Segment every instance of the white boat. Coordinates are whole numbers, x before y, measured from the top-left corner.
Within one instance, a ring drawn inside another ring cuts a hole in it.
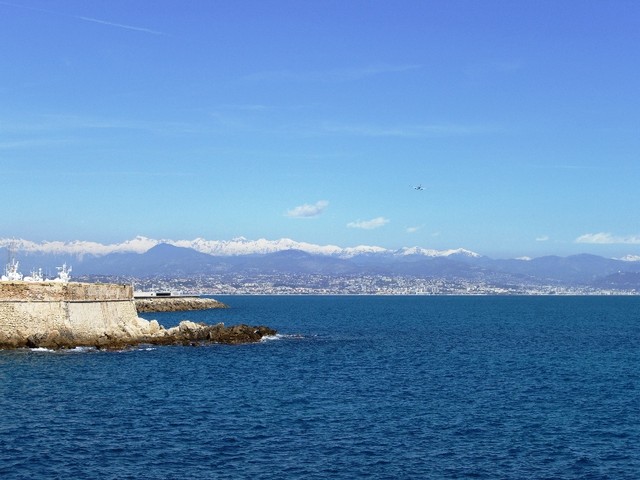
[[[42,269],[34,270],[32,271],[30,276],[23,276],[19,271],[19,262],[15,258],[11,258],[5,267],[5,273],[0,277],[0,281],[21,281],[33,283],[48,282],[54,282],[67,283],[70,281],[72,268],[65,263],[64,263],[62,267],[57,267],[58,275],[55,279],[45,279],[42,273]]]
[[[42,269],[38,269],[36,272],[36,270],[32,270],[31,274],[32,275],[23,277],[23,281],[28,282],[43,282],[44,278],[42,274]]]
[[[2,281],[19,281],[23,280],[23,275],[19,273],[19,262],[13,258],[11,258],[5,268],[5,274],[1,278]]]
[[[58,277],[50,281],[57,282],[68,283],[70,279],[70,274],[72,270],[72,268],[65,263],[64,263],[62,267],[57,267],[58,271]]]

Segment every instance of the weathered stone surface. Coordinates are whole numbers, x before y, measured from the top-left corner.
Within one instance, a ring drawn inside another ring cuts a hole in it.
[[[217,308],[228,308],[227,305],[214,299],[197,297],[155,297],[151,298],[136,298],[135,301],[136,308],[139,313],[156,312],[188,311],[193,310],[201,310]]]
[[[42,282],[38,283],[19,281],[12,282],[0,281],[0,300],[13,301],[44,301],[48,302],[63,301],[99,301],[103,300],[114,301],[130,301],[133,297],[133,289],[131,285],[113,284],[99,284],[75,282],[64,283],[56,282]]]
[[[89,344],[103,336],[134,338],[147,332],[139,329],[146,328],[138,323],[138,318],[132,298],[133,291],[130,285],[43,282],[39,283],[17,281],[15,282],[0,282],[0,347],[19,347],[41,345],[48,345],[61,347]]]

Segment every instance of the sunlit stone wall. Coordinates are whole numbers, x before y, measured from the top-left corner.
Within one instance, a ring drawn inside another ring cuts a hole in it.
[[[70,283],[52,282],[33,283],[19,281],[21,282],[0,282],[0,301],[93,301],[106,300],[110,301],[123,300],[131,300],[133,296],[133,289],[131,285],[109,284],[98,284],[71,282]]]
[[[105,336],[125,339],[140,335],[140,323],[133,298],[133,288],[129,285],[73,283],[54,283],[0,282],[0,344],[21,343],[31,335],[65,334],[77,341],[85,341],[90,343]]]

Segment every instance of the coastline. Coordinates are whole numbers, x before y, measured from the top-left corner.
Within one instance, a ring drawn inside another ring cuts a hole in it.
[[[147,320],[139,317],[131,286],[119,284],[94,284],[74,282],[57,283],[49,282],[27,282],[21,281],[0,281],[0,349],[31,348],[66,349],[81,347],[95,347],[99,349],[119,349],[142,344],[169,345],[197,345],[210,343],[235,344],[259,342],[264,336],[276,335],[276,331],[265,326],[236,325],[227,327],[222,323],[211,325],[184,320],[176,327],[166,328],[154,320]],[[224,304],[213,299],[179,298],[153,299],[147,311],[183,311],[214,308],[229,308]]]

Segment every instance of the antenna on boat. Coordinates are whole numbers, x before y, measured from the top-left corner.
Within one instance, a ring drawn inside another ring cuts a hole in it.
[[[16,259],[17,244],[15,240],[13,240],[8,244],[7,249],[8,260],[5,269],[5,274],[2,276],[2,280],[14,281],[18,280],[22,280],[22,275],[18,272],[19,263]]]

